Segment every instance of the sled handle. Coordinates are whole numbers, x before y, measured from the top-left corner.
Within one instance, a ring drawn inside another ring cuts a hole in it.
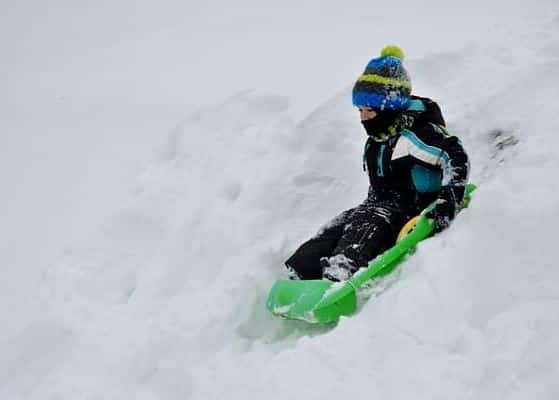
[[[400,231],[397,237],[396,243],[400,242],[416,225],[418,221],[419,217],[419,215],[418,215],[409,220],[403,227]]]

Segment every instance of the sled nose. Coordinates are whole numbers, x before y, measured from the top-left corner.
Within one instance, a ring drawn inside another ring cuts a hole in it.
[[[278,280],[270,292],[267,303],[267,308],[275,315],[291,319],[303,320],[310,323],[328,323],[337,322],[342,315],[348,315],[354,312],[356,308],[356,298],[355,289],[347,282],[334,282],[327,280]]]

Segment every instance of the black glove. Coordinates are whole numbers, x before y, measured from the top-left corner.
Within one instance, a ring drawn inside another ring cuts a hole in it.
[[[436,200],[435,207],[430,211],[426,213],[426,217],[433,220],[435,225],[434,233],[438,233],[447,228],[456,215],[457,207],[453,190],[449,187],[443,187],[440,192],[438,199]]]

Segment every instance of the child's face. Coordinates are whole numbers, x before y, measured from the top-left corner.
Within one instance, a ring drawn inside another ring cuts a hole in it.
[[[361,122],[362,121],[364,121],[372,119],[377,115],[376,111],[369,107],[365,107],[359,106],[358,108],[360,115]]]

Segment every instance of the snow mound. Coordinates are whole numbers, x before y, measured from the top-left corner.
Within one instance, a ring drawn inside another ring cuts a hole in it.
[[[470,208],[462,212],[448,231],[421,244],[416,253],[384,284],[381,296],[370,287],[371,298],[354,317],[342,319],[337,327],[319,327],[274,318],[265,311],[265,298],[274,280],[284,274],[282,263],[296,247],[336,214],[360,202],[366,194],[367,180],[361,169],[361,153],[365,138],[349,99],[349,87],[322,104],[298,123],[291,118],[289,98],[258,91],[244,91],[189,115],[166,134],[164,143],[134,182],[128,198],[90,234],[77,237],[41,277],[39,294],[45,313],[16,336],[3,339],[0,374],[0,398],[207,399],[323,399],[356,398],[551,399],[559,397],[559,337],[554,334],[559,326],[559,276],[553,242],[555,227],[559,222],[559,190],[551,175],[559,168],[554,145],[559,144],[556,106],[559,29],[556,18],[545,25],[526,25],[527,34],[516,34],[514,49],[502,38],[471,44],[459,51],[430,54],[409,64],[418,94],[435,97],[441,104],[451,131],[460,136],[472,159],[472,181],[478,185]]]

